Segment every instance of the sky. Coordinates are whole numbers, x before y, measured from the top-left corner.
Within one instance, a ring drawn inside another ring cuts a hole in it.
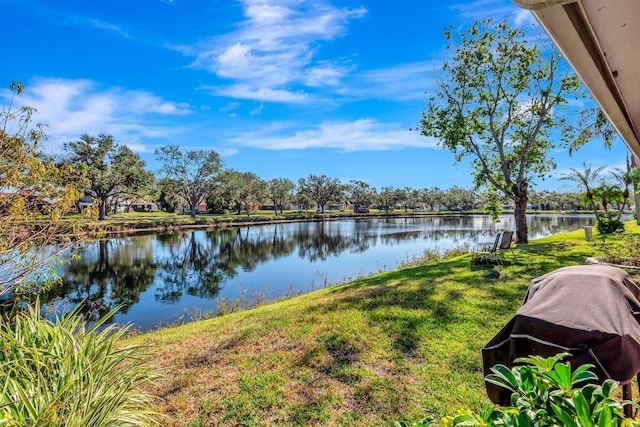
[[[206,149],[218,152],[227,168],[256,173],[261,179],[288,178],[294,181],[311,174],[326,175],[346,183],[356,178],[376,187],[472,187],[469,162],[455,163],[452,153],[412,129],[417,127],[445,55],[444,28],[451,24],[462,29],[481,18],[510,19],[513,25],[527,26],[535,22],[528,12],[517,8],[510,0],[441,1],[409,0],[131,0],[90,1],[84,0],[0,0],[0,14],[4,17],[1,44],[4,58],[0,67],[0,108],[6,109],[10,99],[9,84],[14,80],[25,83],[25,91],[19,102],[37,108],[36,121],[48,125],[45,151],[59,155],[65,142],[76,140],[84,133],[94,136],[103,133],[113,135],[116,143],[126,145],[140,155],[152,172],[161,169],[153,151],[165,145],[178,145],[184,150]],[[552,153],[558,166],[549,179],[535,181],[530,188],[573,191],[574,186],[557,178],[584,163],[594,166],[623,167],[627,148],[618,138],[609,152],[596,140],[571,156],[564,150]]]

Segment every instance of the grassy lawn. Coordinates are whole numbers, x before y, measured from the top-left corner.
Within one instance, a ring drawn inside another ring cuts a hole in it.
[[[416,420],[428,414],[438,417],[454,414],[460,408],[478,409],[487,400],[483,383],[481,349],[517,311],[531,279],[562,266],[583,264],[586,258],[597,255],[596,246],[585,241],[583,230],[538,240],[516,248],[517,263],[507,253],[507,266],[471,266],[469,254],[434,263],[411,266],[397,271],[380,274],[287,300],[268,304],[252,310],[133,337],[130,341],[147,343],[153,346],[156,365],[165,372],[152,391],[158,397],[156,409],[165,415],[165,426],[268,425],[377,426],[392,425],[395,420]],[[627,222],[627,230],[639,233],[640,228]]]

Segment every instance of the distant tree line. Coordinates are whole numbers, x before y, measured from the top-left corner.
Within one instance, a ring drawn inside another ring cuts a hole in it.
[[[244,172],[225,168],[218,154],[211,150],[184,151],[180,147],[171,145],[159,148],[155,153],[161,165],[158,172],[147,171],[143,160],[126,146],[116,144],[112,136],[102,134],[95,137],[84,134],[76,141],[64,144],[65,153],[61,163],[75,171],[75,179],[84,184],[84,193],[93,198],[99,209],[99,218],[103,220],[116,205],[139,206],[141,201],[155,203],[161,210],[169,212],[184,211],[195,217],[200,212],[248,214],[251,210],[268,208],[280,213],[288,209],[308,210],[313,208],[322,213],[327,209],[351,209],[355,207],[371,207],[387,212],[400,209],[405,212],[420,210],[468,211],[487,208],[496,197],[473,189],[455,186],[445,189],[437,187],[417,188],[388,186],[378,189],[361,180],[354,180],[344,183],[337,178],[311,174],[295,182],[287,178],[262,179],[252,172]],[[589,200],[575,192],[539,191],[529,190],[529,202],[532,209],[569,211],[590,208]],[[510,208],[508,198],[497,199],[499,208]]]

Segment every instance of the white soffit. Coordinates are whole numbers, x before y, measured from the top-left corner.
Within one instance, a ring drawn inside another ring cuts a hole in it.
[[[512,0],[519,6],[530,10],[560,50],[613,124],[624,141],[637,158],[640,159],[640,0]]]

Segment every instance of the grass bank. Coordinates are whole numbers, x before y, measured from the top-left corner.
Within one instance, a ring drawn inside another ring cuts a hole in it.
[[[545,238],[516,248],[517,262],[510,260],[506,266],[470,266],[470,255],[458,256],[435,263],[411,266],[239,313],[133,337],[131,341],[152,344],[155,354],[155,364],[165,372],[151,390],[158,398],[155,409],[164,414],[163,426],[267,425],[378,426],[391,425],[397,420],[415,420],[429,414],[439,417],[452,414],[461,407],[479,408],[486,399],[482,375],[481,348],[511,317],[519,307],[531,279],[562,266],[581,264],[597,253],[597,246],[585,241],[583,230]],[[627,230],[638,233],[640,228],[627,222]],[[603,237],[595,235],[596,243]]]

